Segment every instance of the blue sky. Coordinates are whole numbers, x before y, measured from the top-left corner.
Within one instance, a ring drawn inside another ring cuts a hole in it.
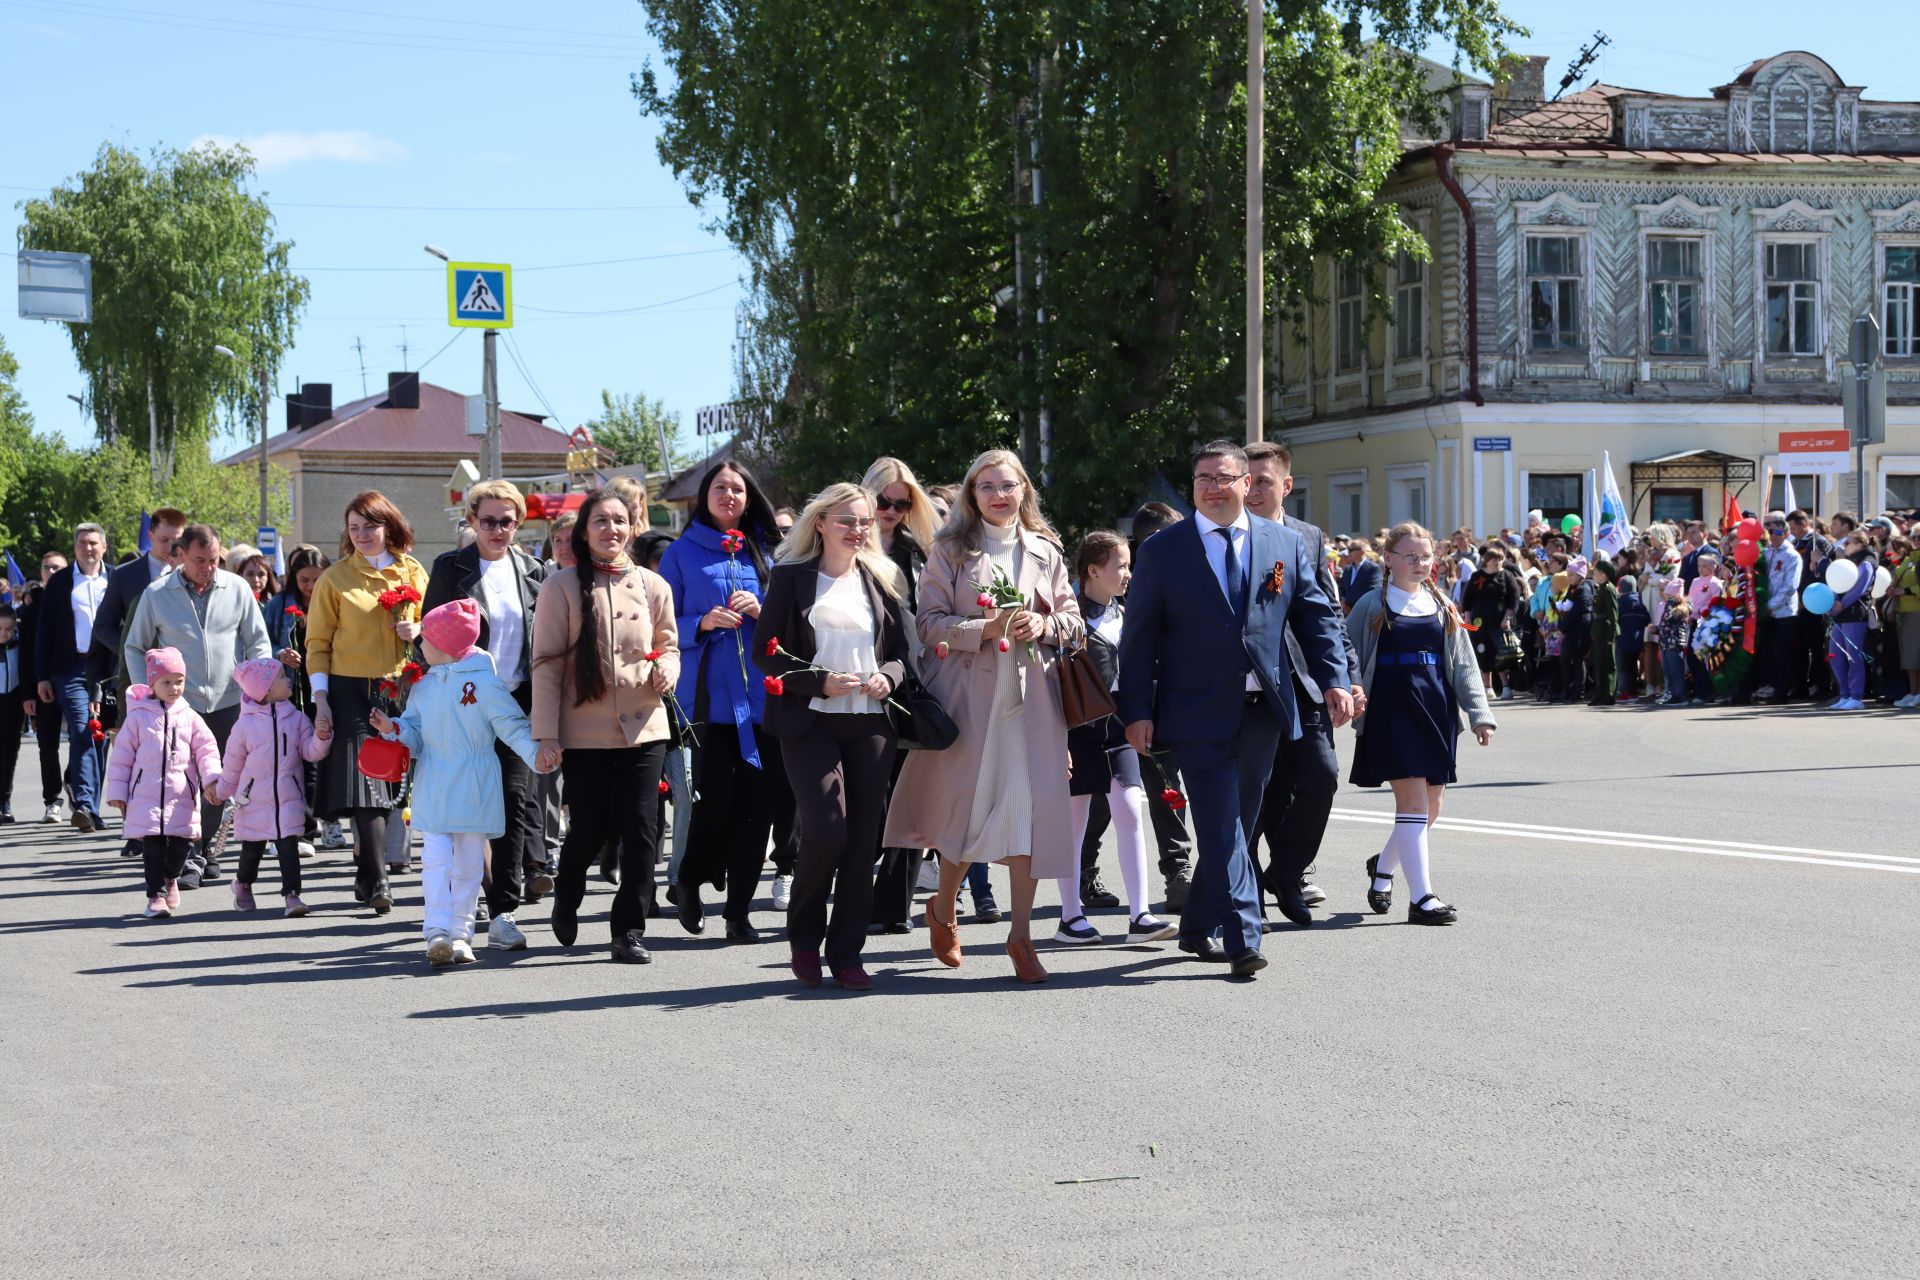
[[[261,161],[259,184],[314,291],[282,380],[332,381],[336,404],[360,394],[363,344],[367,387],[379,389],[387,371],[433,359],[427,378],[466,393],[480,388],[480,338],[446,327],[443,269],[420,249],[430,241],[460,258],[515,264],[515,347],[531,380],[503,346],[500,393],[507,407],[556,413],[569,426],[593,416],[602,387],[663,397],[691,436],[693,409],[729,397],[735,308],[742,265],[655,156],[653,126],[638,114],[628,82],[654,51],[638,0],[549,0],[537,6],[482,0],[171,0],[0,0],[0,43],[7,75],[0,87],[0,207],[17,227],[17,202],[88,166],[100,144],[187,146],[204,136],[250,141]],[[1842,23],[1776,0],[1680,4],[1627,0],[1600,8],[1517,0],[1507,10],[1536,31],[1518,50],[1551,55],[1551,86],[1599,20],[1614,40],[1592,72],[1612,84],[1702,94],[1756,57],[1799,47],[1820,54],[1871,98],[1920,100],[1920,69],[1894,31],[1896,6],[1884,0],[1848,6]],[[67,396],[83,386],[60,326],[20,320],[10,301],[0,306],[0,334],[22,362],[21,384],[40,426],[83,442],[93,434]]]

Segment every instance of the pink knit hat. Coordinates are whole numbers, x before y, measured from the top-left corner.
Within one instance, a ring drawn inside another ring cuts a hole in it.
[[[286,670],[278,660],[269,658],[247,660],[236,667],[235,676],[247,700],[256,703],[264,702],[275,682]]]
[[[421,621],[422,635],[425,641],[457,661],[466,657],[476,646],[480,632],[481,614],[479,605],[470,598],[460,598],[442,605],[427,613]]]
[[[146,651],[145,656],[146,679],[149,684],[163,675],[186,675],[186,667],[183,656],[177,648],[163,647]]]

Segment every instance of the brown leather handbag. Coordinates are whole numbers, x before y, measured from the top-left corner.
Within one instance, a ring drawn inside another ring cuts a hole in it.
[[[1099,721],[1117,713],[1117,704],[1095,661],[1084,644],[1062,652],[1056,668],[1059,678],[1063,712],[1069,729]]]

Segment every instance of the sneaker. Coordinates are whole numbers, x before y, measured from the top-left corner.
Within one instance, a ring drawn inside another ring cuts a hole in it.
[[[336,850],[349,847],[349,841],[341,823],[334,820],[329,820],[323,823],[320,847],[329,850]]]
[[[476,962],[476,957],[469,942],[464,939],[454,939],[451,944],[453,959],[456,964],[471,964]]]
[[[134,858],[143,856],[143,849],[141,840],[127,840],[123,845],[119,855],[123,858]]]
[[[256,903],[250,886],[235,880],[231,885],[235,910],[250,912],[256,909]]]
[[[775,911],[787,911],[790,906],[793,882],[793,876],[784,874],[775,874],[772,884],[772,906]]]
[[[197,889],[202,882],[202,873],[200,868],[190,862],[183,870],[179,878],[174,883],[185,889]]]
[[[449,935],[443,932],[436,932],[429,938],[427,948],[427,957],[430,963],[436,967],[446,966],[454,962],[455,954],[453,942]]]
[[[916,892],[931,892],[939,887],[939,870],[935,860],[923,859],[919,865],[916,882]]]
[[[64,807],[61,801],[57,800],[46,805],[43,822],[47,824],[60,824],[66,820]]]
[[[71,821],[73,826],[82,834],[91,834],[99,828],[97,821],[92,814],[85,809],[76,807],[72,812]]]
[[[180,888],[178,880],[167,880],[165,887],[165,896],[166,904],[170,910],[178,908],[180,903]]]
[[[1169,940],[1177,935],[1179,928],[1178,923],[1161,921],[1149,913],[1144,913],[1130,921],[1128,933],[1128,943],[1142,943]]]
[[[316,846],[310,841],[302,839],[297,841],[296,848],[297,856],[303,859],[310,859],[316,857]]]
[[[171,914],[171,910],[168,905],[164,894],[156,894],[149,897],[144,912],[145,918],[168,918]]]
[[[1004,917],[990,894],[982,894],[975,897],[975,922],[985,924],[999,923]]]
[[[527,939],[510,913],[504,913],[491,919],[487,931],[487,945],[493,949],[516,950],[526,949]]]
[[[1107,909],[1118,907],[1121,903],[1118,897],[1105,887],[1097,871],[1082,883],[1081,901],[1084,907]]]
[[[1920,699],[1920,695],[1915,695],[1911,694],[1898,700],[1894,704],[1895,708],[1910,709],[1917,705],[1916,699]]]
[[[1098,931],[1082,916],[1070,921],[1063,921],[1058,928],[1054,937],[1055,942],[1080,945],[1099,943],[1102,939]]]
[[[303,917],[309,914],[309,909],[298,894],[286,894],[284,916],[288,918],[294,918]]]
[[[1301,887],[1301,895],[1304,905],[1311,907],[1323,905],[1327,899],[1325,892],[1316,885],[1303,880]]]

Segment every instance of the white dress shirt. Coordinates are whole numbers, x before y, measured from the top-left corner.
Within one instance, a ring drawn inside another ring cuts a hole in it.
[[[76,652],[84,657],[90,649],[94,621],[105,594],[108,581],[108,574],[104,565],[97,574],[88,577],[75,564],[73,572],[72,609]]]
[[[1241,604],[1233,601],[1227,587],[1226,568],[1226,539],[1215,535],[1214,530],[1227,528],[1242,574],[1243,586],[1250,584],[1253,567],[1249,564],[1250,542],[1250,519],[1244,507],[1233,523],[1224,526],[1213,521],[1197,510],[1193,517],[1200,534],[1203,548],[1223,596],[1237,616]],[[1253,673],[1249,672],[1246,679],[1246,690],[1259,691],[1261,686]]]

